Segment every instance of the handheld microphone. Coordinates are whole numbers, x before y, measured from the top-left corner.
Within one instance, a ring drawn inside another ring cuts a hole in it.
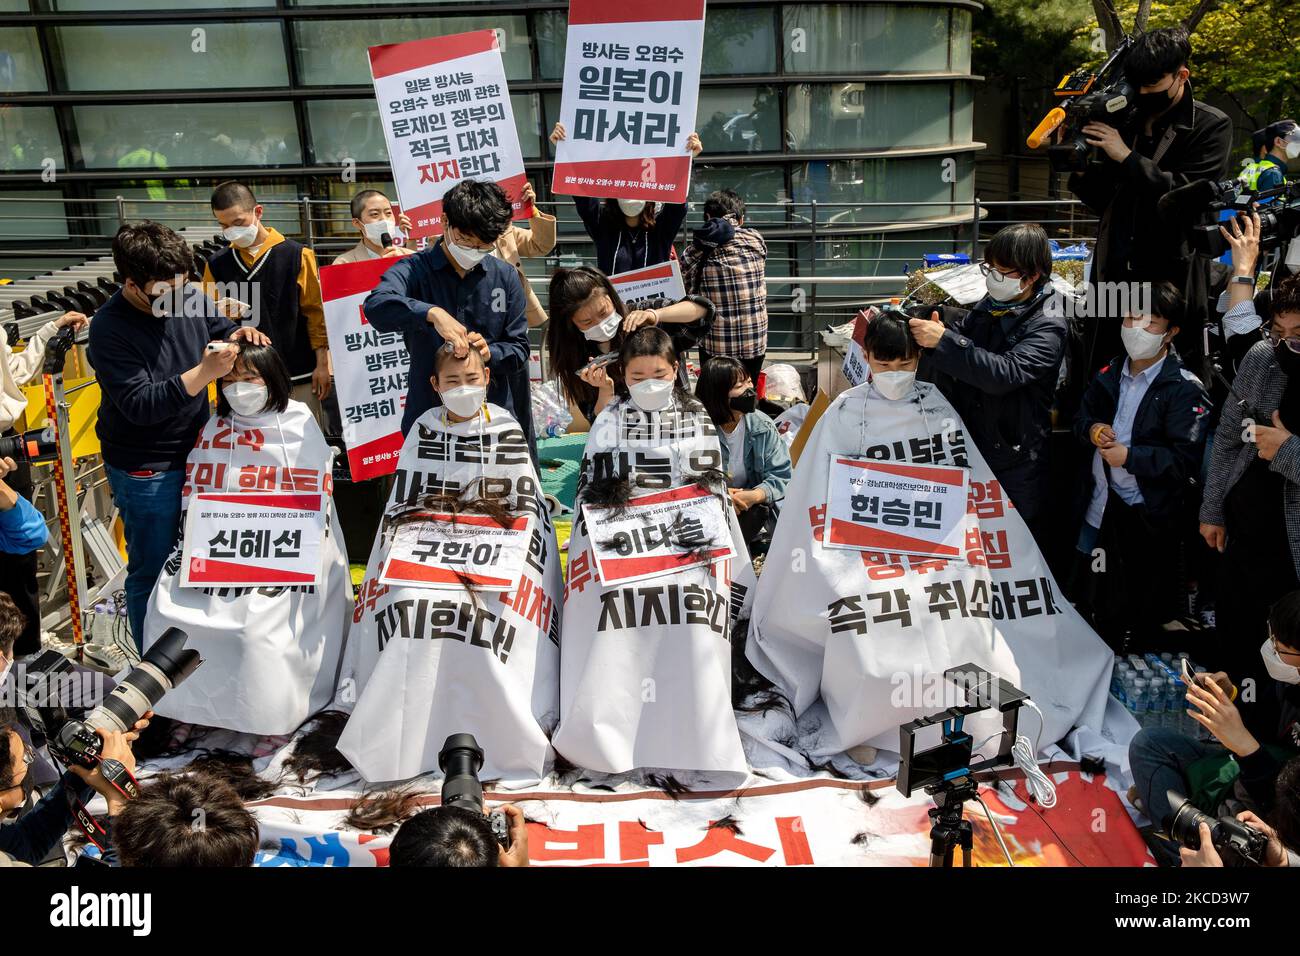
[[[382,248],[386,249],[394,245],[393,238],[389,232],[385,231],[381,236],[380,243]]]

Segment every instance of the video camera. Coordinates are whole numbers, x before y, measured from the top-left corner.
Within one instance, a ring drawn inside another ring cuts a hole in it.
[[[1047,146],[1047,153],[1052,169],[1057,172],[1081,172],[1097,161],[1097,148],[1090,145],[1081,131],[1083,126],[1095,121],[1123,130],[1136,116],[1136,91],[1123,75],[1123,64],[1134,39],[1125,34],[1101,67],[1094,72],[1081,68],[1065,76],[1055,89],[1054,95],[1061,102],[1050,110],[1027,139],[1027,146],[1036,150],[1060,127],[1065,126],[1064,141]]]
[[[1260,218],[1260,253],[1288,244],[1300,231],[1300,182],[1284,184],[1267,190],[1251,190],[1239,180],[1220,181],[1199,180],[1169,192],[1159,200],[1157,208],[1161,217],[1171,224],[1188,228],[1188,240],[1193,252],[1213,258],[1223,255],[1230,247],[1218,229],[1223,223],[1220,214],[1226,210],[1248,215],[1253,203]]]
[[[445,807],[457,807],[486,816],[498,842],[505,850],[510,848],[509,822],[503,810],[497,809],[487,813],[484,808],[482,784],[477,776],[484,762],[484,752],[471,733],[458,733],[447,737],[437,759],[444,778],[441,793],[441,805]]]
[[[61,700],[57,689],[60,684],[72,684],[73,669],[71,661],[55,650],[44,651],[27,665],[24,683],[19,695],[19,707],[23,720],[33,732],[35,744],[41,737],[52,757],[66,766],[95,767],[104,742],[96,730],[127,732],[171,690],[187,679],[202,662],[198,651],[185,648],[186,634],[176,628],[170,628],[150,648],[140,661],[95,708],[78,717],[69,708],[69,701]]]
[[[1203,822],[1210,828],[1212,844],[1227,866],[1249,864],[1262,867],[1269,839],[1267,835],[1230,815],[1226,815],[1216,819],[1200,811],[1182,794],[1169,789],[1167,796],[1172,812],[1166,823],[1167,831],[1174,841],[1191,850],[1199,850],[1201,843],[1199,827]]]
[[[10,457],[17,463],[41,463],[55,460],[59,454],[56,432],[52,425],[39,429],[34,429],[18,435],[0,437],[0,457]]]

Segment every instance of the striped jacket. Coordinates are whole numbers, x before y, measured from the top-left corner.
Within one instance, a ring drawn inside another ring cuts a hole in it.
[[[1274,355],[1272,346],[1265,340],[1253,345],[1244,357],[1223,406],[1212,449],[1211,460],[1200,512],[1201,523],[1224,526],[1224,503],[1232,488],[1256,458],[1257,446],[1244,440],[1247,419],[1269,426],[1286,389],[1288,378]],[[1269,468],[1287,479],[1284,491],[1284,512],[1291,551],[1296,567],[1300,569],[1300,436],[1293,436],[1281,445]]]

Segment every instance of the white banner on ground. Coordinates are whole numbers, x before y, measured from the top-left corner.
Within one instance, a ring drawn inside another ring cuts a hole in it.
[[[504,527],[488,515],[419,512],[407,516],[395,533],[379,579],[381,584],[460,590],[468,584],[478,591],[505,591],[514,588],[527,556],[532,535],[532,520],[527,514],[517,517]]]
[[[391,544],[383,526],[377,534],[354,610],[351,650],[340,685],[339,706],[353,711],[337,747],[370,782],[400,780],[438,770],[438,755],[447,735],[472,732],[486,754],[481,776],[515,782],[540,779],[557,717],[561,591],[563,586],[554,532],[522,429],[506,411],[489,403],[483,416],[460,424],[447,421],[443,407],[430,409],[415,422],[404,442],[385,513],[389,515],[415,508],[446,510],[425,504],[431,497],[467,500],[483,496],[495,499],[512,515],[531,517],[526,553],[511,571],[515,582],[510,590],[431,590],[423,584],[382,584],[379,575],[388,558]]]
[[[532,206],[520,199],[527,180],[496,30],[482,30],[369,48],[369,59],[381,121],[400,204],[412,222],[410,237],[415,239],[442,234],[442,196],[466,178],[497,182],[511,199],[516,220],[531,218]]]
[[[933,712],[934,688],[947,668],[972,661],[1029,693],[1044,715],[1046,725],[1034,736],[1044,744],[1060,739],[1075,725],[1101,731],[1110,680],[1111,652],[1065,599],[1027,529],[966,432],[954,409],[934,386],[920,382],[908,398],[890,402],[867,384],[841,393],[817,424],[789,487],[757,590],[746,652],[751,662],[786,694],[800,715],[821,697],[833,727],[816,748],[819,754],[836,753],[864,743],[891,751],[898,747],[900,724]],[[893,463],[969,469],[968,497],[962,524],[962,561],[826,547],[828,475],[833,457],[846,455]],[[999,734],[1001,715],[985,713],[967,719],[966,729],[979,741]]]
[[[611,402],[592,425],[584,453],[577,497],[579,513],[570,541],[562,636],[561,721],[553,740],[556,750],[575,766],[616,774],[638,768],[741,772],[747,767],[730,702],[732,614],[743,606],[746,591],[733,584],[750,565],[732,508],[727,508],[727,533],[737,557],[681,570],[669,576],[628,584],[602,585],[596,570],[585,505],[593,475],[612,475],[629,482],[632,494],[677,488],[721,467],[721,454],[715,427],[699,403],[677,399],[663,412],[646,413],[624,399]]]
[[[552,188],[556,194],[635,199],[680,203],[688,199],[691,159],[684,144],[695,127],[704,31],[705,0],[634,0],[613,6],[603,0],[570,0],[560,117],[568,136],[557,145]]]
[[[250,580],[228,587],[185,587],[181,572],[189,567],[180,541],[164,567],[150,601],[143,642],[146,649],[170,626],[186,632],[189,646],[200,653],[205,663],[181,685],[168,692],[155,708],[160,715],[183,721],[259,735],[288,734],[333,700],[339,663],[347,637],[352,590],[341,528],[332,504],[332,453],[307,405],[291,400],[285,413],[209,418],[187,462],[183,498],[188,520],[203,495],[309,498],[319,502],[314,541],[304,534],[303,545],[315,551],[316,565],[303,583],[285,586]]]
[[[833,454],[829,471],[827,524],[823,538],[825,547],[954,558],[961,558],[964,542],[968,475],[964,468],[885,462]]]
[[[610,281],[629,310],[639,308],[641,303],[661,299],[676,302],[684,298],[686,294],[678,262],[674,259],[667,262],[609,276]]]
[[[584,514],[601,583],[607,587],[655,578],[691,567],[710,565],[715,561],[734,557],[736,552],[730,538],[729,521],[718,496],[694,484],[635,497],[622,508],[601,508],[586,504]]]
[[[320,571],[319,548],[326,524],[322,494],[269,493],[255,492],[209,492],[192,495],[186,513],[181,580],[182,587],[222,587],[316,585]]]
[[[343,432],[352,480],[360,481],[393,473],[402,442],[401,423],[408,388],[409,360],[402,334],[377,331],[366,319],[363,308],[364,300],[398,258],[383,258],[322,267],[320,277],[330,353],[338,402],[343,421]]]

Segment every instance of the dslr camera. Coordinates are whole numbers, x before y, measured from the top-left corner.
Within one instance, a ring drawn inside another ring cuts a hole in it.
[[[1260,220],[1260,252],[1264,253],[1288,245],[1300,232],[1300,182],[1288,183],[1271,189],[1259,191],[1249,189],[1239,180],[1213,181],[1199,180],[1169,192],[1158,201],[1158,211],[1166,221],[1189,229],[1188,240],[1193,252],[1215,259],[1228,251],[1229,246],[1219,230],[1223,212],[1248,215],[1253,203]]]
[[[1038,149],[1058,127],[1064,127],[1065,132],[1061,142],[1049,145],[1047,151],[1052,169],[1057,172],[1084,172],[1091,164],[1100,162],[1096,148],[1088,144],[1081,128],[1091,122],[1100,122],[1119,129],[1127,127],[1136,116],[1136,92],[1123,74],[1123,63],[1133,42],[1132,37],[1124,36],[1099,70],[1078,69],[1064,77],[1053,92],[1059,102],[1045,117],[1027,139],[1029,148]]]
[[[484,752],[471,733],[458,733],[447,737],[439,754],[439,766],[444,775],[441,793],[441,806],[456,807],[487,816],[491,828],[499,844],[507,850],[510,846],[509,820],[502,809],[485,812],[482,785],[478,776],[484,762]]]
[[[1212,844],[1223,860],[1225,866],[1262,865],[1268,843],[1267,835],[1230,815],[1214,818],[1200,811],[1182,794],[1169,790],[1167,795],[1172,811],[1167,823],[1167,831],[1175,842],[1191,850],[1199,850],[1201,843],[1199,827],[1204,822],[1210,829]]]

